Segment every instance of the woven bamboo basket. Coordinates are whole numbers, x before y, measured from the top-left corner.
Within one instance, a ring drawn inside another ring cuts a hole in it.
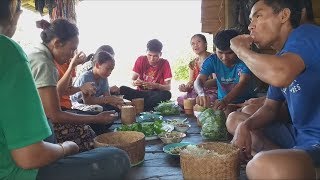
[[[215,180],[213,179],[221,180],[226,179],[230,180],[230,179],[234,180],[238,178],[240,170],[239,149],[235,148],[230,144],[218,142],[209,142],[203,143],[198,145],[198,146],[208,150],[212,150],[218,153],[220,155],[207,155],[201,156],[194,154],[192,154],[182,151],[180,155],[180,162],[183,175],[184,179],[189,180]]]
[[[127,152],[130,159],[131,166],[134,166],[139,164],[143,162],[144,161],[145,151],[145,136],[143,133],[134,131],[121,131],[117,132],[113,132],[102,134],[94,138],[94,147],[96,148],[98,147],[113,146],[123,150]]]

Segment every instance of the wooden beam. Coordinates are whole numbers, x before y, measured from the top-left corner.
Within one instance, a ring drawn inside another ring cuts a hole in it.
[[[225,5],[224,1],[226,0],[202,0],[201,7],[201,18],[202,28],[202,32],[208,33],[215,34],[220,30],[225,28]]]

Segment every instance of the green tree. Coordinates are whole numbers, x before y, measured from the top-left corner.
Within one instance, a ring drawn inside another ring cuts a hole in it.
[[[189,78],[189,64],[195,57],[191,52],[187,54],[189,55],[178,57],[173,66],[174,75],[174,79],[179,81],[180,80],[188,80]]]

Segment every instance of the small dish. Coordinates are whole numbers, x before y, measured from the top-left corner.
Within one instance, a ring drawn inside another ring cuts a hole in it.
[[[174,127],[177,131],[182,132],[184,133],[188,131],[188,129],[192,126],[190,124],[186,123],[178,123],[174,125]]]
[[[160,138],[164,144],[168,144],[177,143],[181,142],[182,140],[186,135],[185,133],[174,131],[170,132],[165,132],[158,135],[159,139]]]
[[[184,149],[186,146],[191,145],[195,145],[189,142],[179,142],[181,143],[177,143],[169,144],[163,147],[163,151],[168,154],[174,156],[180,156],[180,151]]]

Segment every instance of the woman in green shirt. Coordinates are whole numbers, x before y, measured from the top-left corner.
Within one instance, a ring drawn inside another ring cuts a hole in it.
[[[70,141],[59,144],[54,144],[42,141],[52,134],[49,126],[35,85],[29,68],[27,58],[20,46],[11,39],[16,29],[17,22],[22,12],[19,4],[17,0],[0,0],[0,84],[1,88],[0,99],[6,104],[0,108],[0,179],[6,179],[11,180],[16,179],[20,180],[51,179],[122,179],[126,174],[129,168],[129,161],[126,153],[121,150],[114,148],[98,148],[84,153],[76,154],[79,149],[75,143]],[[22,108],[17,111],[18,104]],[[96,163],[96,167],[91,165]]]

